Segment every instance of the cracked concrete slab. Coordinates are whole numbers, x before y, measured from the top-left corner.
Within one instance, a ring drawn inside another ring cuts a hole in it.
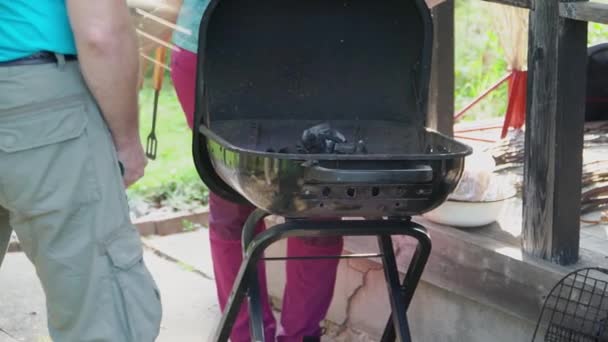
[[[282,260],[278,261],[266,262],[266,268],[268,287],[269,295],[274,298],[278,299],[275,305],[280,305],[286,281],[286,272],[285,270],[286,262]],[[286,257],[286,240],[281,240],[271,245],[266,251],[265,256],[268,257]]]
[[[364,285],[364,273],[354,268],[350,267],[349,262],[356,259],[350,260],[341,260],[338,267],[334,296],[328,313],[328,319],[339,325],[344,325],[347,321],[349,317],[348,309],[353,295]]]
[[[163,318],[161,326],[161,332],[157,342],[171,342],[175,341],[186,342],[205,341],[211,336],[220,317],[220,310],[217,302],[214,282],[186,269],[182,268],[177,264],[163,259],[150,253],[146,253],[146,261],[160,289],[163,306]]]
[[[380,337],[390,313],[390,304],[383,270],[371,270],[366,273],[364,279],[364,283],[358,291],[351,297],[348,314],[349,316],[348,327],[356,327],[361,330],[366,332],[375,337]]]
[[[163,303],[163,318],[160,335],[156,342],[174,342],[205,341],[212,332],[219,320],[220,312],[216,299],[214,282],[186,269],[175,263],[167,260],[147,251],[144,258],[160,289]],[[28,342],[49,341],[46,320],[44,295],[32,265],[23,253],[11,253],[6,256],[0,272],[0,327],[15,338],[11,338],[0,330],[0,342],[10,342],[21,341]]]
[[[364,273],[371,269],[377,270],[379,269],[383,269],[383,265],[379,261],[373,261],[369,259],[348,259],[348,266],[353,269],[360,272]]]
[[[33,266],[23,253],[10,253],[5,256],[4,261],[0,269],[0,330],[0,341],[4,342],[27,341],[40,341],[47,337],[45,300],[43,291],[37,278]]]
[[[174,260],[178,261],[187,267],[192,267],[206,275],[213,280],[213,267],[210,250],[209,233],[208,229],[204,228],[192,232],[182,233],[162,237],[156,236],[142,239],[145,246],[150,248]]]
[[[347,325],[349,308],[349,302],[352,298],[363,285],[364,273],[372,269],[382,269],[381,265],[365,259],[344,259],[339,263],[334,295],[327,317],[328,322],[324,323],[327,329],[327,335],[323,339],[324,342],[332,341],[353,342],[367,342],[372,340],[368,335],[350,330]],[[279,307],[285,284],[285,261],[274,261],[268,262],[266,267],[268,279],[269,293],[274,298],[273,303],[275,307]],[[278,257],[284,257],[286,254],[286,241],[280,241],[270,246],[265,256]]]
[[[196,231],[161,237],[150,237],[142,239],[146,245],[145,260],[161,290],[164,311],[161,332],[157,342],[190,341],[205,341],[212,333],[221,316],[217,302],[214,281],[205,275],[213,276],[207,228]],[[49,341],[47,334],[44,296],[33,267],[22,252],[8,254],[0,271],[0,329],[4,329],[20,341],[30,342]],[[327,319],[341,324],[329,323],[334,327],[328,330],[328,336],[323,338],[323,342],[340,341],[367,342],[372,340],[366,335],[351,330],[343,324],[348,320],[348,302],[363,284],[363,271],[379,267],[366,260],[343,260],[340,264],[334,299]],[[274,284],[269,291],[277,297],[281,296],[284,283],[284,262],[269,262],[269,282]],[[285,256],[285,242],[276,245],[266,254],[269,256]],[[0,331],[0,342],[15,342],[15,341]]]
[[[350,330],[345,330],[340,334],[332,339],[334,340],[332,341],[339,342],[375,342],[378,340],[372,338],[368,335],[364,333],[359,332],[352,330],[348,329]]]

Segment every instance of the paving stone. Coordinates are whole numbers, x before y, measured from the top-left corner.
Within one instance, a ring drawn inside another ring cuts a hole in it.
[[[165,255],[197,270],[213,278],[213,268],[210,251],[209,234],[208,229],[204,228],[191,232],[159,237],[153,237],[143,240],[145,245]]]
[[[213,332],[215,327],[219,321],[220,311],[217,302],[214,282],[186,269],[175,263],[161,258],[151,253],[146,253],[146,261],[160,289],[163,306],[163,317],[160,335],[156,342],[194,342],[207,341]]]
[[[163,303],[163,318],[160,335],[156,342],[194,342],[206,341],[212,333],[219,320],[220,312],[217,302],[214,282],[186,269],[175,263],[161,258],[150,252],[145,252],[145,261],[152,273],[160,289]],[[23,253],[11,253],[6,256],[0,272],[0,328],[12,335],[14,339],[0,331],[0,342],[10,342],[21,341],[28,342],[49,341],[46,325],[45,302],[44,295],[32,265]]]
[[[0,342],[27,341],[39,341],[49,336],[46,326],[46,314],[44,294],[37,277],[33,266],[23,253],[10,253],[5,256],[4,261],[0,269],[0,330]],[[6,333],[11,334],[14,338],[9,337]]]

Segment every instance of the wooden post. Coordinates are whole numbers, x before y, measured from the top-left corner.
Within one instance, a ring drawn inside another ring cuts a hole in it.
[[[448,0],[436,5],[432,10],[434,25],[434,34],[432,68],[430,84],[429,101],[427,120],[427,126],[449,136],[453,136],[454,114],[454,0]]]
[[[586,70],[587,23],[561,18],[559,14],[559,0],[535,0],[535,10],[530,12],[528,103],[526,126],[523,208],[523,248],[526,253],[563,265],[575,263],[578,259],[580,232],[580,213]]]

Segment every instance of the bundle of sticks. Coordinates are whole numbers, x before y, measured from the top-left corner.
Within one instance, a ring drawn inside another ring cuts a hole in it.
[[[525,135],[523,131],[518,131],[488,148],[487,150],[495,159],[498,171],[522,167],[524,160],[524,147]],[[608,146],[608,122],[594,123],[586,124],[584,135],[584,148],[590,148]]]
[[[597,155],[607,154],[601,152],[604,148],[608,151],[608,123],[603,122],[601,123],[588,123],[585,128],[584,145],[585,151],[590,151],[599,150],[595,158],[584,158],[582,177],[582,197],[581,201],[582,209],[582,213],[585,214],[608,208],[608,159],[598,159]],[[524,147],[524,141],[525,135],[522,131],[509,137],[490,147],[486,150],[494,157],[496,164],[495,172],[500,173],[508,173],[520,176],[515,183],[517,190],[521,193],[523,185],[523,179]],[[588,223],[608,223],[608,212],[605,212],[602,216],[599,221],[582,221]]]
[[[132,21],[137,34],[140,54],[140,89],[143,85],[143,79],[150,63],[170,71],[170,67],[166,62],[166,58],[159,60],[154,56],[166,56],[166,51],[177,51],[178,47],[171,43],[171,37],[174,31],[179,31],[186,34],[193,34],[190,31],[175,24],[181,5],[182,0],[127,0],[127,4],[131,10]]]
[[[608,206],[608,160],[599,160],[583,164],[582,186],[583,190],[581,201],[581,210],[582,214],[587,214],[599,210],[605,210]]]
[[[515,168],[519,168],[523,166],[524,158],[524,147],[525,135],[523,131],[518,131],[517,133],[509,136],[490,147],[485,151],[489,152],[494,157],[496,164],[496,171],[503,171]]]

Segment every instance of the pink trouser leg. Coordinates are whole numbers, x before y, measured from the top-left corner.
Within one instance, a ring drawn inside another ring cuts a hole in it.
[[[284,302],[281,322],[282,330],[278,338],[279,342],[300,341],[302,336],[320,336],[320,323],[325,317],[333,295],[338,260],[327,259],[325,260],[288,260],[287,265],[287,283],[284,296]],[[226,201],[214,194],[210,194],[210,231],[211,249],[216,283],[220,306],[224,310],[226,304],[242,260],[241,238],[242,226],[253,208],[239,205]],[[188,124],[192,128],[194,105],[194,95],[196,71],[196,54],[185,50],[172,53],[172,79],[180,102],[185,113]],[[342,248],[342,238],[325,238],[321,239],[288,239],[288,256],[340,255]],[[269,304],[264,266],[262,262],[259,267],[260,288],[264,305],[263,311],[267,341],[274,341],[276,325]],[[242,307],[231,335],[232,342],[250,342],[247,309]],[[259,225],[258,231],[264,229],[263,225]]]
[[[211,252],[214,270],[218,298],[221,309],[224,310],[242,261],[241,233],[243,225],[253,209],[252,207],[240,205],[224,200],[211,192],[209,197],[210,215],[209,221],[211,248]],[[196,54],[185,50],[172,53],[172,78],[178,98],[185,113],[188,124],[192,129],[194,105],[194,97],[196,70]],[[262,296],[266,341],[271,342],[275,340],[276,324],[269,303],[264,264],[260,263],[258,270],[260,285],[260,291]],[[239,313],[231,334],[231,342],[250,342],[248,314],[244,304]],[[257,228],[258,232],[264,229],[264,225],[260,224]]]
[[[277,342],[300,342],[303,336],[312,336],[317,337],[321,335],[320,323],[326,315],[333,296],[338,263],[338,259],[315,259],[311,260],[288,260],[286,265],[287,279],[284,296],[281,322]],[[288,240],[287,255],[291,257],[298,256],[336,256],[341,254],[343,246],[343,241],[341,237],[331,238],[320,238],[304,239],[294,238]]]
[[[224,311],[242,261],[241,233],[243,224],[253,208],[232,203],[225,200],[216,195],[210,194],[210,215],[209,219],[211,247],[211,252],[214,270],[217,292],[221,309]],[[276,325],[269,303],[264,262],[260,262],[258,266],[258,274],[263,307],[263,318],[265,325],[265,334],[267,342],[275,341]],[[245,303],[241,308],[232,330],[231,337],[232,342],[250,342],[248,310]],[[257,233],[264,229],[263,222],[256,229]]]
[[[193,119],[195,103],[196,68],[197,62],[197,55],[187,50],[172,51],[171,58],[171,76],[176,93],[189,127],[193,129]]]

